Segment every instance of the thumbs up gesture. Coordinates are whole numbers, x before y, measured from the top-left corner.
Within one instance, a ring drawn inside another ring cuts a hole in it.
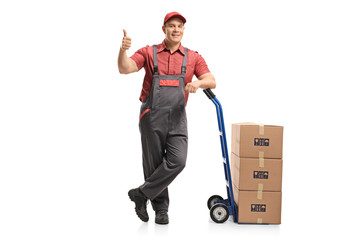
[[[126,50],[128,50],[131,46],[131,38],[127,36],[127,33],[125,29],[123,29],[124,37],[123,37],[121,49]]]

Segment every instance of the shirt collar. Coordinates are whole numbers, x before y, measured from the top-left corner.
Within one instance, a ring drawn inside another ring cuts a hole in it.
[[[159,53],[165,50],[165,49],[169,51],[171,51],[166,47],[165,40],[163,40],[163,42],[161,44],[157,45],[157,53]],[[180,42],[180,45],[178,49],[175,51],[179,51],[182,55],[185,55],[185,49],[181,44]]]

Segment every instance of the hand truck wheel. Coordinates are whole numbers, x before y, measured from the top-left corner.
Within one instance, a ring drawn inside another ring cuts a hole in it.
[[[207,204],[209,211],[214,204],[215,206],[215,202],[220,200],[224,200],[223,199],[221,196],[217,195],[212,195],[214,196],[211,196],[208,200]]]
[[[223,223],[228,220],[230,214],[228,208],[225,204],[219,203],[212,206],[212,208],[210,210],[210,216],[212,220],[216,223]]]

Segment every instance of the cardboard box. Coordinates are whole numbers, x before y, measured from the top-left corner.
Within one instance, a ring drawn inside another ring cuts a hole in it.
[[[235,186],[240,190],[257,190],[261,187],[265,191],[281,191],[282,187],[282,159],[268,159],[244,158],[240,158],[232,152],[231,157],[231,171],[232,181]]]
[[[281,224],[281,198],[282,192],[249,191],[241,191],[234,187],[234,195],[235,201],[238,207],[238,223],[251,223],[274,224]]]
[[[283,133],[283,127],[281,126],[264,125],[252,123],[237,123],[232,125],[232,140],[231,145],[232,152],[241,158],[273,158],[282,159]]]

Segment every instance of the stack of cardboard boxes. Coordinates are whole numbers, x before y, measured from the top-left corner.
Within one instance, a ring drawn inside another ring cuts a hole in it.
[[[282,159],[283,127],[257,124],[251,123],[238,123],[232,125],[232,135],[231,172],[235,202],[238,207],[238,223],[250,223],[281,224],[282,174]]]

